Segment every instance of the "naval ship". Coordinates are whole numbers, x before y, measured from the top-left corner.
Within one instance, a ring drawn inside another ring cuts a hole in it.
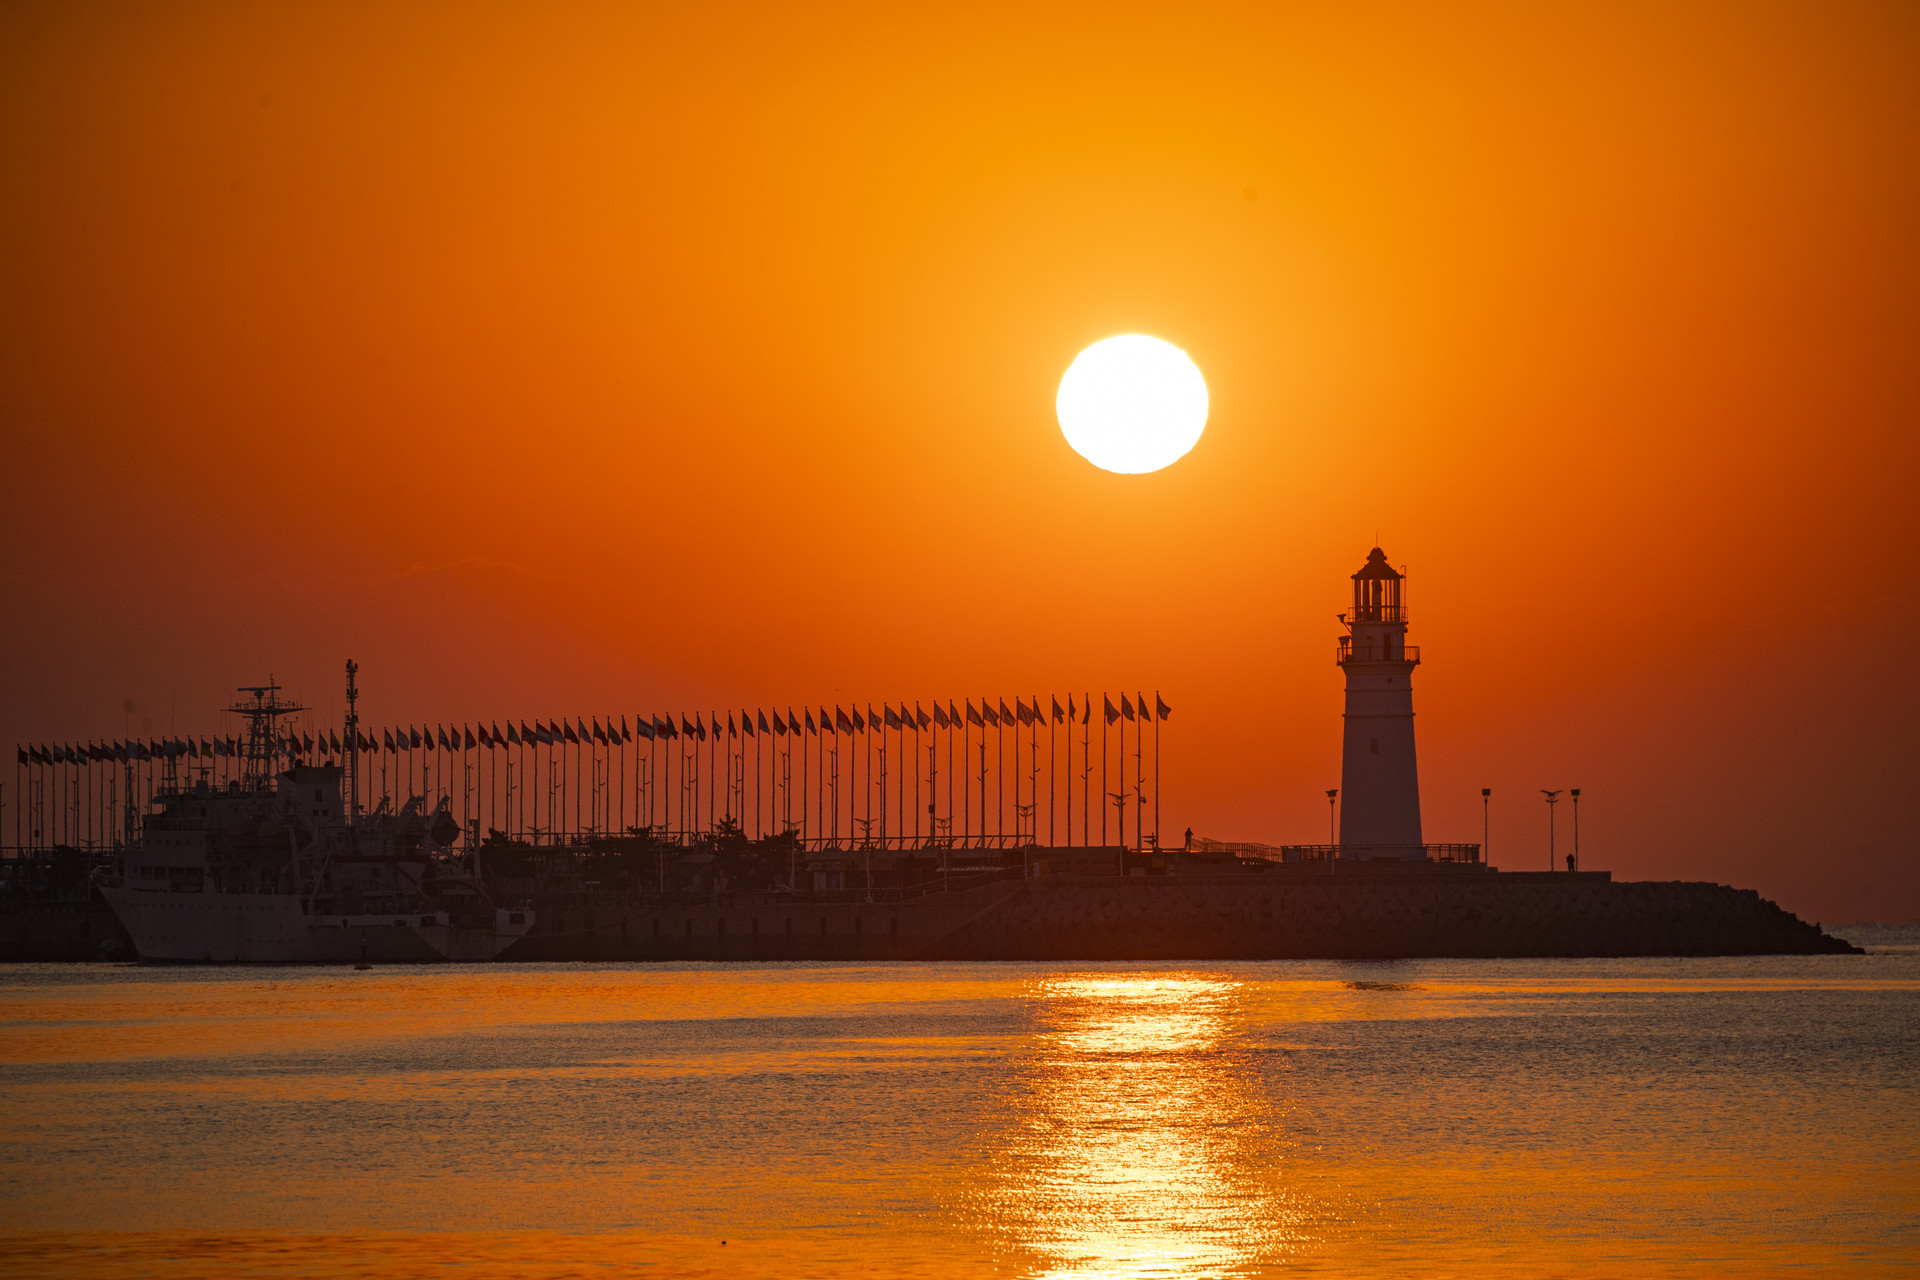
[[[140,959],[151,961],[241,963],[482,961],[492,959],[533,927],[532,907],[495,902],[478,876],[474,856],[457,852],[461,829],[443,801],[430,813],[417,795],[395,810],[385,799],[369,814],[342,800],[346,767],[301,762],[283,749],[278,719],[303,709],[279,700],[277,685],[242,688],[252,698],[233,707],[249,724],[240,776],[222,784],[199,778],[160,787],[136,837],[96,878],[99,890],[128,932]],[[349,706],[354,696],[349,666]]]

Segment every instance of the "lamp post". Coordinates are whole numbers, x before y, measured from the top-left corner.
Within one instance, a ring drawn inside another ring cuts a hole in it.
[[[1330,807],[1330,837],[1329,860],[1331,861],[1333,850],[1338,845],[1337,834],[1337,826],[1336,805],[1338,788],[1326,790],[1326,794]]]
[[[1549,855],[1547,861],[1547,868],[1550,873],[1554,870],[1554,816],[1559,790],[1550,790],[1542,789],[1541,793],[1546,797],[1549,808]]]
[[[1578,802],[1580,795],[1580,789],[1575,788],[1570,790],[1573,809],[1573,837],[1574,843],[1571,869],[1577,871],[1580,865],[1578,835]]]
[[[1483,787],[1481,792],[1483,799],[1483,840],[1481,860],[1484,865],[1490,865],[1490,799],[1491,789]]]

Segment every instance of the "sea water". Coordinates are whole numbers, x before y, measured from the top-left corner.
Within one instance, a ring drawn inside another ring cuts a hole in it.
[[[412,1275],[694,1276],[1741,1275],[1910,1273],[1920,1255],[1920,937],[1900,930],[1871,937],[1866,957],[1136,964],[584,964],[345,968],[0,966],[0,1273],[67,1276]]]

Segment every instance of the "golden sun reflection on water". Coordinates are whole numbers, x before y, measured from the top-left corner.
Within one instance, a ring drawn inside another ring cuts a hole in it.
[[[1275,1104],[1241,1075],[1226,1041],[1242,995],[1239,983],[1212,975],[1142,973],[1062,976],[1037,979],[1026,994],[1039,1024],[1036,1058],[1018,1083],[989,1215],[1012,1244],[1042,1261],[1042,1275],[1062,1277],[1172,1277],[1229,1273],[1257,1260],[1272,1261],[1307,1243],[1303,1228],[1309,1217],[1276,1179]]]

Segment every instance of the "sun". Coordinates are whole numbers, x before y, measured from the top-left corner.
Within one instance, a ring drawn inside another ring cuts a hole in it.
[[[1105,339],[1081,351],[1061,379],[1056,402],[1057,415],[1065,438],[1076,451],[1099,468],[1126,475],[1153,472],[1172,464],[1192,449],[1203,432],[1208,413],[1208,392],[1200,371],[1184,351],[1160,339],[1142,335],[1122,335]]]

